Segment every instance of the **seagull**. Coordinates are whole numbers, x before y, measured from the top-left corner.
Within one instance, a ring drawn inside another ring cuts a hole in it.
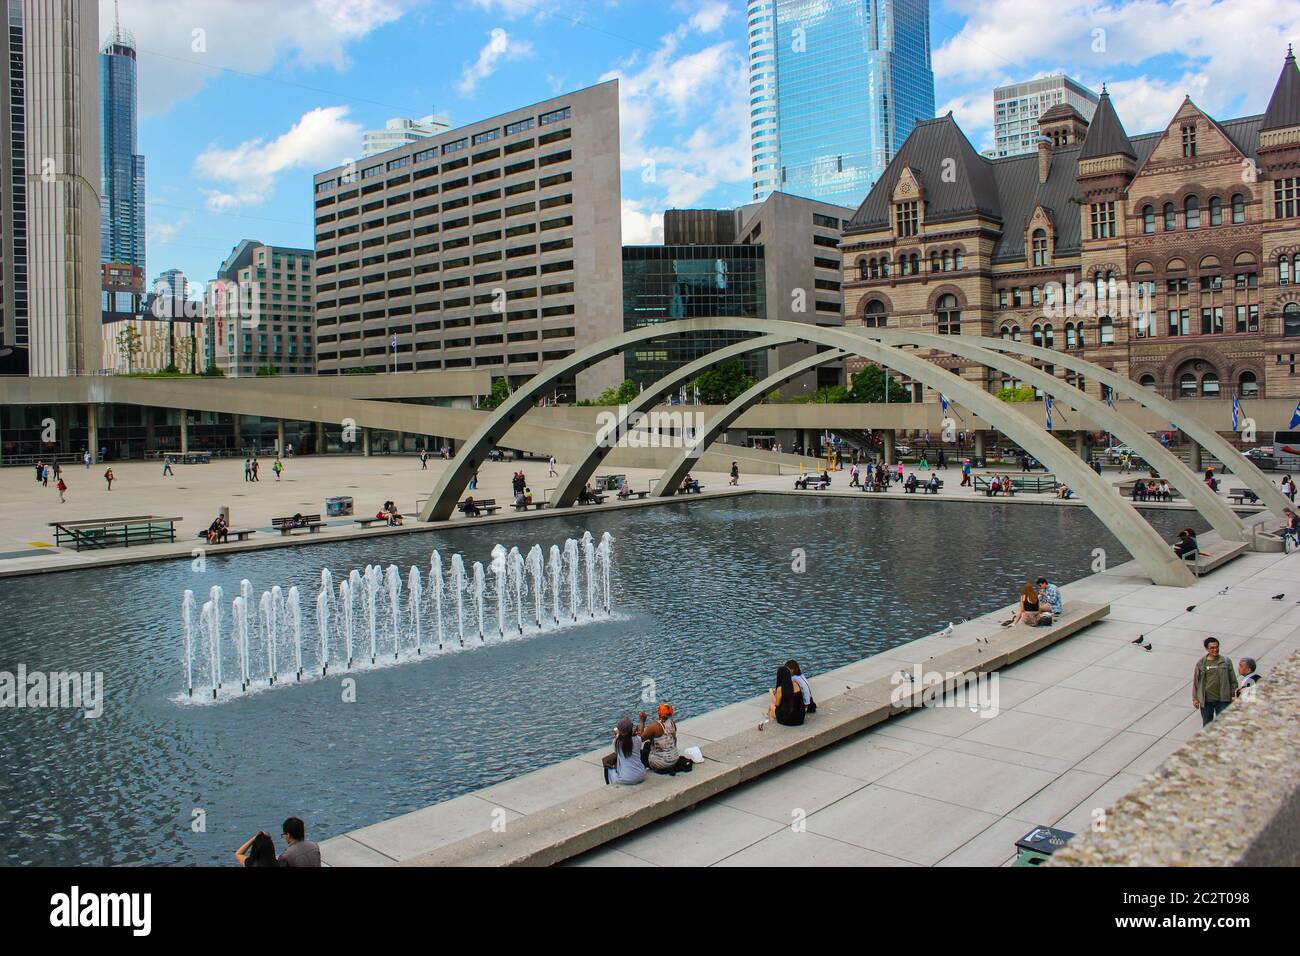
[[[945,629],[939,631],[937,636],[941,638],[947,638],[953,633],[954,627],[953,623],[949,622]]]
[[[1282,600],[1285,596],[1285,593],[1280,593],[1280,594],[1273,596],[1272,599],[1278,601]]]

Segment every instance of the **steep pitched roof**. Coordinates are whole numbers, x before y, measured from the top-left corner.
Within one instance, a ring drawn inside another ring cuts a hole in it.
[[[890,221],[890,200],[902,170],[907,167],[914,171],[923,184],[926,222],[939,222],[962,218],[974,214],[983,214],[997,220],[1001,218],[997,189],[988,160],[976,153],[950,112],[944,116],[918,123],[848,224],[847,229],[863,229],[887,225]],[[945,165],[949,159],[956,165]],[[953,175],[944,176],[949,169]]]
[[[1287,56],[1263,118],[1262,130],[1271,130],[1300,125],[1300,71],[1297,67],[1296,58],[1289,47]]]
[[[1097,107],[1085,138],[1079,158],[1080,161],[1117,154],[1137,158],[1132,145],[1115,111],[1108,94],[1103,87]]]

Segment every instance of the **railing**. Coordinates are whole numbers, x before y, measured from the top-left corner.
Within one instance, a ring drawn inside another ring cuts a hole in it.
[[[72,544],[78,552],[84,549],[99,549],[175,541],[175,523],[181,519],[177,517],[165,518],[154,516],[137,516],[124,518],[49,523],[56,531],[56,545],[61,547],[66,543]]]

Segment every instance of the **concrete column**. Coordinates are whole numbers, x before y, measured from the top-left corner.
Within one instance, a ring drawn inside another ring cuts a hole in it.
[[[892,429],[883,429],[882,432],[884,456],[885,464],[890,465],[896,464],[895,443],[895,431]]]
[[[232,415],[234,443],[236,451],[242,451],[243,444],[242,441],[241,418],[239,415]]]
[[[363,446],[363,456],[368,457],[371,455],[371,445],[370,428],[362,428]]]
[[[315,448],[316,454],[325,454],[325,434],[324,423],[319,421],[315,423]]]
[[[285,421],[281,419],[277,421],[277,441],[276,450],[277,456],[283,456],[285,447]]]
[[[142,409],[146,431],[146,441],[145,448],[146,452],[153,451],[156,447],[155,418],[155,412],[153,408],[147,408]]]
[[[88,403],[87,408],[88,437],[87,444],[92,463],[100,463],[99,443],[97,419],[97,405]]]
[[[976,430],[973,432],[974,450],[974,458],[983,460],[986,456],[986,433],[982,430]]]
[[[395,452],[400,454],[403,450],[405,436],[404,433],[400,431],[396,433],[395,443],[396,442]]]
[[[1202,469],[1202,451],[1201,446],[1194,441],[1190,442],[1189,466],[1192,471],[1199,473]]]
[[[1088,461],[1087,448],[1087,434],[1082,431],[1076,431],[1074,435],[1074,444],[1076,454],[1084,461]]]
[[[184,454],[188,453],[188,410],[182,408],[179,412],[179,443],[180,453]]]

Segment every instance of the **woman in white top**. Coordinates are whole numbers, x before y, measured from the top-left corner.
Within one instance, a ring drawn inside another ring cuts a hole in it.
[[[641,755],[641,737],[635,733],[630,718],[624,716],[619,719],[614,737],[614,752],[603,758],[604,775],[606,784],[614,783],[626,785],[634,785],[643,782],[645,778],[645,768]]]

